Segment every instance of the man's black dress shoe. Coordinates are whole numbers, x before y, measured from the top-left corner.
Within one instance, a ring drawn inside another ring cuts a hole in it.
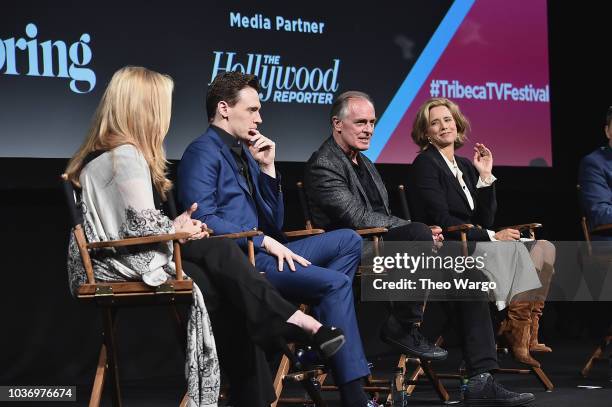
[[[417,326],[405,327],[401,325],[391,316],[385,323],[381,329],[380,336],[383,341],[401,351],[426,360],[442,360],[446,359],[448,352],[444,349],[430,342],[422,334]]]
[[[508,390],[495,381],[495,378],[489,373],[483,373],[471,378],[468,382],[464,395],[464,406],[479,406],[477,407],[487,406],[496,407],[501,406],[505,407],[524,406],[535,400],[535,396],[531,393],[517,393]]]
[[[334,327],[321,326],[312,339],[313,344],[318,348],[323,355],[328,358],[332,356],[339,351],[341,347],[345,344],[346,340],[341,329]]]
[[[311,336],[294,324],[289,323],[285,323],[282,334],[284,338],[291,342],[299,342],[303,344],[313,346],[323,357],[328,358],[332,356],[339,351],[346,341],[343,331],[339,328],[333,327],[321,326],[315,334]]]

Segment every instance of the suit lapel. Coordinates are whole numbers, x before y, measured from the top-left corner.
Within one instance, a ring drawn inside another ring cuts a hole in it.
[[[243,149],[247,160],[247,165],[249,166],[249,170],[252,180],[254,196],[252,197],[256,202],[257,206],[265,217],[270,225],[275,225],[273,211],[269,204],[265,201],[261,193],[260,187],[258,182],[260,171],[261,171],[258,164],[251,154],[249,150],[243,145]],[[282,233],[282,230],[277,232]]]
[[[388,196],[384,184],[381,179],[379,174],[374,167],[374,164],[362,156],[362,161],[374,183],[381,198],[383,202],[385,210],[387,215],[390,215]]]
[[[439,151],[434,147],[430,147],[425,151],[432,155],[438,164],[441,168],[443,173],[449,178],[450,183],[459,195],[463,201],[467,209],[471,211],[469,203],[465,194],[458,180],[450,169],[446,162]],[[457,160],[458,166],[464,175],[464,182],[466,179],[466,173],[460,164],[459,160]]]
[[[259,188],[259,184],[257,181],[259,174],[260,170],[258,164],[252,156],[249,150],[243,146],[243,149],[246,160],[249,167],[249,172],[251,176],[251,181],[253,185],[253,190],[255,197],[261,205],[263,202],[263,198],[261,198],[261,193]]]
[[[336,155],[345,168],[345,170],[349,175],[352,185],[355,185],[362,196],[367,205],[368,209],[371,209],[371,204],[363,188],[356,175],[351,162],[348,158],[336,143],[332,136],[329,140],[332,150]]]
[[[222,155],[232,169],[234,173],[236,180],[240,186],[245,192],[250,197],[250,192],[246,181],[241,174],[237,166],[235,158],[230,150],[225,144],[221,142],[220,150]]]
[[[227,162],[232,169],[237,182],[249,197],[250,193],[248,186],[246,182],[243,178],[240,173],[234,157],[230,149],[223,141],[220,137],[215,130],[209,127],[208,133],[210,132],[211,139],[213,139],[220,149],[221,154]]]

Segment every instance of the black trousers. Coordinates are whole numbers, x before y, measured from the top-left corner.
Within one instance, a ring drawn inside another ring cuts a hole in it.
[[[483,292],[481,300],[471,301],[456,301],[445,303],[445,307],[455,328],[458,332],[461,339],[463,355],[466,365],[466,369],[469,376],[497,369],[499,368],[497,357],[495,338],[490,313],[488,297]],[[413,222],[406,225],[390,229],[384,236],[385,241],[404,241],[427,242],[427,245],[422,248],[426,250],[432,239],[431,229],[423,223]],[[392,309],[391,314],[401,323],[406,325],[421,321],[423,317],[423,302],[395,302],[391,304]]]
[[[297,310],[295,306],[283,299],[275,288],[251,265],[241,249],[232,240],[219,238],[208,238],[189,242],[182,246],[183,267],[186,274],[193,279],[202,292],[211,321],[221,367],[229,381],[231,402],[233,406],[269,406],[275,399],[270,370],[263,349],[277,344],[286,320]]]
[[[401,241],[432,242],[432,236],[431,231],[427,225],[417,222],[412,223],[389,229],[382,239],[393,242]],[[402,325],[407,327],[413,325],[422,321],[423,317],[423,302],[403,301],[396,301],[389,304],[391,315]]]
[[[446,310],[453,326],[459,334],[463,356],[466,366],[467,377],[498,369],[499,367],[497,356],[496,344],[490,312],[489,300],[486,297],[481,300],[473,301],[456,301],[443,303],[443,306]]]

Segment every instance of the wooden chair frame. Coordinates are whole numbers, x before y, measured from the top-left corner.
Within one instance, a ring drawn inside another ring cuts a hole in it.
[[[511,368],[501,368],[497,370],[498,373],[515,374],[533,374],[548,393],[554,389],[554,385],[542,368],[531,366],[527,369]],[[538,223],[527,223],[497,228],[500,230],[509,228],[521,231],[529,230],[530,236],[535,239],[535,229],[543,227]],[[445,231],[450,232],[459,231],[461,235],[461,240],[464,244],[466,255],[467,253],[467,231],[476,226],[469,224],[465,224],[447,228]],[[510,352],[508,348],[497,346],[498,353],[507,354]]]
[[[608,224],[600,225],[594,228],[591,228],[588,220],[584,211],[582,207],[581,197],[582,191],[580,184],[577,184],[576,186],[578,197],[580,212],[580,223],[584,238],[587,243],[588,250],[588,254],[593,255],[591,241],[592,243],[592,235],[609,234],[612,230],[612,224]]]
[[[391,380],[380,379],[368,376],[364,390],[371,393],[387,393],[386,401],[387,405],[392,405],[396,397],[402,397],[402,392],[411,395],[415,386],[418,382],[420,376],[425,375],[429,378],[432,385],[437,394],[442,401],[447,401],[451,398],[440,380],[441,376],[436,373],[431,365],[431,360],[423,363],[417,358],[410,358],[404,354],[400,354],[395,369],[395,377]],[[379,255],[380,245],[384,239],[384,234],[389,230],[382,227],[371,227],[373,228],[354,229],[363,239],[372,239],[375,255]],[[306,229],[313,229],[313,223],[306,196],[303,183],[299,180],[296,185],[304,219]],[[322,391],[334,391],[338,390],[337,386],[328,385],[324,385],[325,376],[320,378]],[[418,374],[408,374],[407,363],[418,364]],[[356,276],[360,276],[362,272],[371,266],[365,265],[360,265]]]
[[[271,407],[275,407],[279,404],[313,403],[317,407],[326,407],[327,405],[320,392],[313,384],[312,379],[325,373],[321,369],[303,370],[298,360],[294,357],[290,357],[283,353],[275,374],[273,382],[273,386],[276,397],[275,401],[271,403]],[[247,238],[247,255],[250,263],[256,267],[253,237],[263,235],[263,232],[256,230],[251,231],[212,236],[210,238],[222,237],[234,239]],[[281,396],[286,382],[300,383],[310,398],[311,399],[295,398],[282,398]],[[285,232],[285,235],[290,238],[301,238],[324,233],[323,229],[314,229],[310,230],[298,230]],[[287,347],[291,354],[295,351],[295,344],[291,343]],[[302,303],[299,308],[304,312],[308,312],[308,307]],[[297,369],[294,373],[289,373],[292,366]]]
[[[605,357],[604,353],[609,346],[612,342],[612,331],[609,331],[607,336],[603,338],[598,346],[594,350],[581,370],[581,375],[586,378],[589,374],[593,366],[596,362],[605,361],[610,361],[610,357]]]
[[[445,402],[449,401],[450,397],[440,379],[450,379],[461,380],[464,375],[457,373],[436,373],[431,366],[432,361],[422,361],[418,358],[411,358],[407,360],[414,365],[412,370],[405,372],[408,378],[407,382],[406,391],[407,395],[412,395],[421,378],[426,377],[438,395],[441,400]],[[411,219],[408,202],[406,196],[405,186],[400,183],[397,188],[402,214],[404,219]],[[466,230],[473,225],[463,225],[460,227],[456,227],[448,229],[442,232],[460,231]],[[438,346],[442,346],[444,342],[444,338],[440,334],[434,343]],[[464,251],[467,251],[467,243],[464,241]],[[426,301],[423,307],[426,308]]]
[[[122,407],[115,329],[117,313],[121,307],[135,305],[168,305],[177,325],[176,332],[180,339],[185,339],[184,325],[176,308],[176,303],[190,303],[192,294],[192,281],[184,278],[178,239],[188,238],[188,233],[177,233],[100,242],[88,242],[82,227],[83,219],[76,206],[76,192],[72,184],[65,175],[62,175],[62,183],[72,222],[72,230],[86,274],[87,282],[79,287],[76,296],[79,301],[96,305],[101,312],[103,323],[103,342],[100,349],[96,371],[89,402],[89,407],[99,407],[105,382],[110,381],[113,407]],[[120,282],[96,282],[91,259],[92,252],[101,249],[153,244],[173,241],[176,270],[176,277],[157,287],[151,287],[140,281]],[[186,401],[186,394],[181,403],[182,406]]]
[[[103,323],[103,342],[100,349],[96,371],[89,402],[89,407],[98,407],[101,402],[104,386],[109,380],[111,385],[112,403],[114,407],[121,407],[122,403],[116,338],[116,316],[121,307],[134,305],[170,305],[169,311],[176,323],[176,333],[181,343],[186,344],[185,326],[176,307],[177,303],[191,303],[193,282],[186,279],[183,272],[179,240],[188,238],[188,233],[176,233],[99,242],[88,242],[82,227],[82,217],[76,206],[76,190],[63,174],[62,183],[72,223],[72,231],[86,272],[87,282],[80,286],[77,293],[77,299],[82,302],[95,304],[101,311]],[[157,287],[150,287],[141,281],[111,282],[96,282],[91,259],[92,251],[103,249],[153,244],[173,241],[176,277]],[[326,405],[319,392],[310,381],[310,377],[319,371],[298,372],[288,375],[292,361],[283,354],[274,383],[277,398],[282,390],[282,382],[288,380],[301,383],[317,407],[325,407]],[[251,264],[255,264],[253,237],[261,235],[261,231],[244,232],[213,236],[211,238],[247,239],[247,254]],[[306,236],[318,233],[311,231],[287,233],[291,236]],[[187,405],[187,393],[180,402],[181,407]],[[278,400],[272,406],[277,405]]]
[[[547,391],[551,391],[554,387],[549,378],[541,368],[532,367],[529,369],[500,369],[497,371],[501,373],[524,374],[534,374],[545,389]],[[462,251],[466,256],[468,253],[468,247],[467,232],[474,227],[480,227],[470,224],[462,224],[449,227],[443,230],[443,233],[460,233],[460,240],[462,243]],[[538,223],[528,223],[499,228],[498,230],[502,230],[508,228],[512,228],[521,231],[528,230],[531,237],[535,239],[535,229],[543,227]],[[399,184],[398,191],[403,212],[406,218],[410,218],[408,204],[405,193],[405,187]],[[438,377],[447,378],[463,378],[462,374],[439,374]],[[417,368],[410,377],[418,377],[424,374],[422,369]],[[497,346],[498,353],[510,353],[507,348]],[[437,342],[442,343],[443,339],[440,335]],[[409,394],[411,394],[412,387],[410,390]]]
[[[321,384],[321,377],[325,377],[327,373],[324,369],[318,368],[304,371],[296,357],[290,359],[286,354],[283,354],[277,370],[273,384],[276,396],[276,401],[271,404],[271,407],[275,407],[280,404],[313,404],[318,407],[325,407],[327,404],[320,394],[320,390],[315,385],[313,381],[316,380]],[[296,397],[282,397],[284,386],[287,382],[300,383],[307,393],[310,398]],[[304,238],[324,233],[324,229],[316,229],[311,227],[306,229],[289,231],[284,232],[289,239],[293,239]],[[308,313],[308,306],[304,304],[300,304],[300,311]],[[291,353],[295,352],[295,344],[289,344],[288,347]],[[291,366],[298,367],[299,371],[293,373],[289,373]],[[253,266],[255,264],[253,258]]]
[[[576,186],[578,196],[580,211],[580,223],[584,238],[587,243],[588,256],[593,256],[592,241],[592,235],[605,234],[609,234],[612,230],[612,224],[600,225],[594,228],[591,228],[588,220],[582,208],[581,195],[581,187],[578,183]],[[589,374],[595,362],[610,361],[610,357],[605,357],[604,353],[605,351],[612,341],[612,327],[610,327],[607,335],[601,340],[599,344],[592,353],[580,371],[581,375],[586,378]]]

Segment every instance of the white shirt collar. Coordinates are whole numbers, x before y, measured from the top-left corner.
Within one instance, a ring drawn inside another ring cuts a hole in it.
[[[461,172],[456,164],[456,158],[453,162],[448,159],[445,154],[442,153],[441,149],[434,145],[434,146],[442,157],[446,163],[453,174],[453,175],[457,176],[457,171]]]

